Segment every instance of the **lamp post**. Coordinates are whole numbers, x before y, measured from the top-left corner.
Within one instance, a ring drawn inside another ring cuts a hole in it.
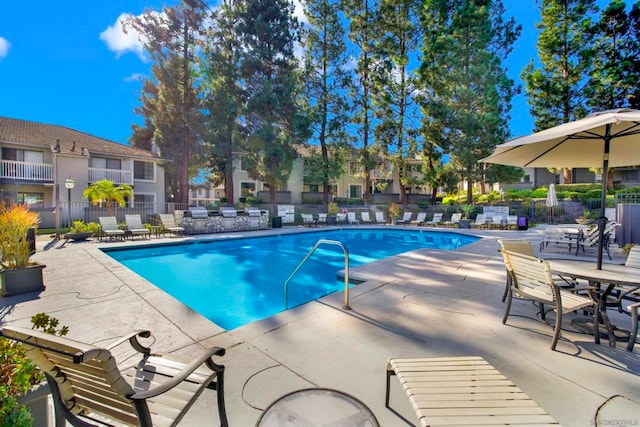
[[[64,184],[68,191],[68,209],[69,207],[68,214],[68,227],[72,226],[71,225],[71,191],[74,187],[75,183],[73,179],[70,177],[65,180],[65,184]]]

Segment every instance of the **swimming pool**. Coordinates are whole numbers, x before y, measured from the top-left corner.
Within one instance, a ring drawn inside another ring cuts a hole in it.
[[[419,248],[431,248],[451,250],[476,241],[476,237],[450,232],[392,229],[370,229],[358,228],[287,234],[263,237],[205,241],[200,240],[178,244],[155,245],[132,249],[109,248],[103,249],[107,254],[223,328],[229,330],[272,315],[284,310],[284,283],[289,275],[320,238],[340,241],[348,248],[350,268]],[[344,288],[344,282],[337,281],[336,272],[344,268],[344,253],[336,246],[322,245],[313,254],[289,283],[289,307],[297,306]]]

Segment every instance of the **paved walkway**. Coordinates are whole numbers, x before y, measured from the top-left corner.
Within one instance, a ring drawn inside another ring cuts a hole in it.
[[[507,326],[502,324],[505,273],[496,238],[526,238],[538,243],[546,233],[541,228],[524,231],[468,231],[486,237],[457,251],[419,250],[353,269],[351,275],[367,281],[351,289],[351,310],[342,310],[343,294],[338,293],[257,322],[226,332],[99,251],[101,247],[117,244],[92,242],[72,243],[43,250],[48,240],[39,239],[35,260],[47,265],[45,271],[45,292],[0,299],[0,320],[28,327],[30,316],[40,312],[48,313],[70,327],[70,337],[99,344],[135,329],[150,329],[157,339],[153,350],[189,354],[198,347],[215,345],[228,349],[222,361],[226,366],[226,399],[230,426],[253,426],[268,403],[289,391],[309,387],[324,387],[342,390],[359,398],[372,409],[382,426],[405,426],[415,424],[417,420],[397,381],[392,383],[391,404],[395,412],[384,408],[385,362],[389,357],[478,355],[486,358],[564,426],[590,426],[598,406],[612,395],[640,396],[640,359],[637,353],[624,352],[624,346],[594,345],[592,337],[573,332],[568,317],[556,352],[549,350],[552,329],[534,318],[535,309],[530,303],[515,301]],[[182,425],[218,424],[214,396],[206,391]],[[549,247],[543,257],[568,256]],[[618,248],[614,248],[614,262],[624,262]],[[627,326],[630,319],[622,314],[617,321]],[[137,240],[126,245],[145,245],[148,241]],[[637,426],[640,415],[627,422]],[[253,237],[268,232],[243,233]],[[286,228],[278,233],[303,230]]]

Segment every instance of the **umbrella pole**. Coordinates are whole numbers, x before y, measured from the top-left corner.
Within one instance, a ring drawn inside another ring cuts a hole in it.
[[[597,263],[597,269],[602,270],[602,265],[604,238],[604,230],[607,220],[605,213],[606,209],[607,184],[608,178],[608,170],[610,146],[611,134],[611,124],[607,124],[605,129],[604,142],[603,171],[602,169],[602,184],[601,205],[600,216],[598,219],[598,234],[599,238],[598,242]]]

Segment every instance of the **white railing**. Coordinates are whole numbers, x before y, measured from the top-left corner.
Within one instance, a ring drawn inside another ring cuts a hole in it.
[[[52,181],[52,164],[27,162],[8,160],[0,160],[0,178],[35,181]]]
[[[133,185],[133,176],[131,171],[125,170],[106,169],[100,168],[89,168],[89,182],[93,183],[94,182],[106,179],[115,183],[116,184],[126,184]]]

